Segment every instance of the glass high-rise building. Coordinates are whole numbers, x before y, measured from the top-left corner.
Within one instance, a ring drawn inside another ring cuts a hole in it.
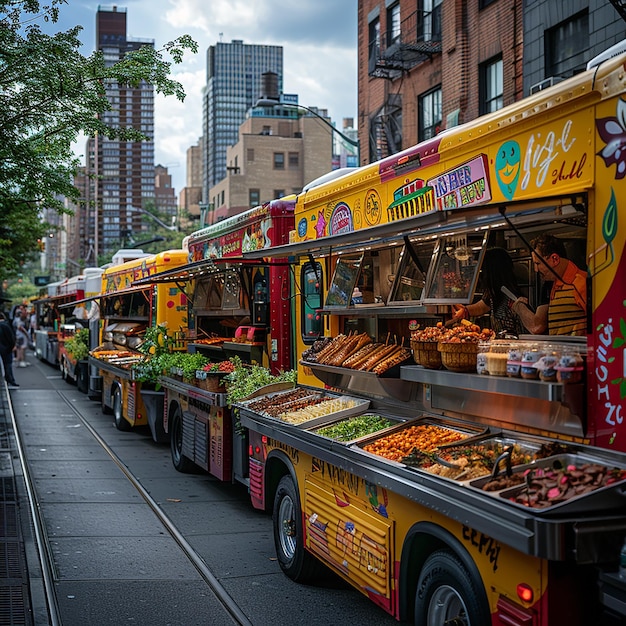
[[[208,196],[208,190],[218,182],[226,177],[226,152],[228,147],[237,143],[239,126],[246,119],[246,113],[262,95],[262,73],[270,71],[277,74],[279,93],[282,93],[283,69],[283,46],[245,44],[240,40],[234,40],[230,43],[220,42],[208,48],[207,55],[207,83],[203,93],[203,196],[206,203]]]
[[[96,255],[113,253],[133,236],[137,236],[142,230],[142,211],[148,201],[154,202],[155,189],[154,140],[154,86],[143,81],[138,87],[131,87],[110,81],[106,85],[107,96],[113,107],[103,115],[104,119],[109,126],[131,126],[139,129],[150,139],[140,142],[131,142],[112,140],[101,136],[89,138],[87,167],[93,181],[90,193],[93,213],[90,220],[93,225],[93,248]],[[104,54],[105,62],[112,65],[129,52],[144,46],[154,46],[154,39],[128,39],[126,27],[126,9],[118,7],[98,9],[96,16],[96,47]]]

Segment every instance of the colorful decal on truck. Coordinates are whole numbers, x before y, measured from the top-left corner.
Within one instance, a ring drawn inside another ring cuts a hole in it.
[[[432,212],[436,209],[433,188],[430,184],[426,185],[423,179],[414,179],[410,181],[408,179],[405,184],[394,192],[394,200],[387,209],[387,214],[388,222],[404,219]]]
[[[497,153],[495,164],[496,179],[502,193],[506,199],[511,200],[515,193],[520,175],[521,159],[521,153],[519,144],[516,141],[512,140],[502,144]]]
[[[436,208],[442,210],[465,208],[485,203],[491,201],[491,193],[486,164],[487,157],[483,154],[428,181],[427,185],[433,188],[435,198]]]

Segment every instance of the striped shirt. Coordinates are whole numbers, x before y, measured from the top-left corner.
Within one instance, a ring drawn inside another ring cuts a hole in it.
[[[586,288],[587,273],[577,267],[572,261],[569,261],[561,280],[555,279],[551,292],[548,313],[548,331],[550,335],[586,335],[586,303],[587,299]]]

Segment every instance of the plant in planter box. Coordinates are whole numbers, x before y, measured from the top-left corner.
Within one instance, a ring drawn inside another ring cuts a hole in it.
[[[155,390],[159,389],[158,377],[164,372],[169,372],[170,367],[175,363],[179,353],[171,352],[173,343],[170,339],[167,333],[167,327],[163,324],[150,327],[145,330],[142,343],[138,346],[137,350],[145,355],[144,359],[133,366],[133,378],[147,386],[153,386]]]
[[[78,329],[72,337],[66,340],[64,345],[67,352],[71,359],[78,361],[86,359],[89,353],[89,329]]]
[[[186,381],[193,381],[196,377],[196,370],[202,370],[209,361],[208,358],[200,353],[179,353],[178,367],[182,368],[183,378]]]

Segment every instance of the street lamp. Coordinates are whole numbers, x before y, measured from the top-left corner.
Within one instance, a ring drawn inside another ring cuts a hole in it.
[[[266,97],[259,98],[255,104],[256,107],[267,108],[271,108],[279,105],[288,108],[302,109],[319,119],[340,137],[343,141],[356,148],[357,163],[360,165],[360,143],[358,139],[353,139],[340,131],[325,118],[315,111],[303,105],[294,103],[279,101],[281,99],[264,96]]]

